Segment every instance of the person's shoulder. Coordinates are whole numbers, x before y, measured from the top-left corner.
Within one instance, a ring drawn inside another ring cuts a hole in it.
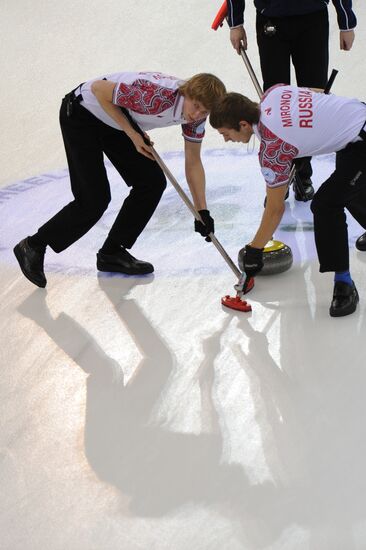
[[[165,88],[174,88],[178,87],[184,83],[184,80],[176,76],[170,75],[156,71],[152,72],[147,72],[146,71],[142,72],[136,73],[136,80],[143,80],[151,82]]]
[[[263,102],[268,96],[273,95],[275,94],[273,93],[278,93],[282,90],[280,90],[289,85],[283,83],[279,83],[272,86],[265,91],[261,99],[261,102]]]

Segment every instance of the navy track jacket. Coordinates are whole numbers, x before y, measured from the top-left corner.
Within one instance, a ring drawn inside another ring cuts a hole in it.
[[[329,0],[254,0],[254,4],[258,12],[269,17],[284,17],[312,13],[326,9]],[[349,30],[354,29],[357,23],[356,17],[352,9],[352,0],[332,0],[336,10],[337,14],[338,25],[340,30]],[[228,23],[231,28],[237,26],[243,25],[244,19],[245,0],[227,0],[228,14]]]

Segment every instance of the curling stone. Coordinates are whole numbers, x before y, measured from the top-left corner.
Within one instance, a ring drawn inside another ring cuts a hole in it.
[[[289,246],[280,241],[274,240],[270,240],[264,248],[263,259],[263,268],[258,275],[269,275],[281,273],[287,271],[291,266],[293,262],[293,257],[291,249]],[[241,270],[244,270],[245,247],[238,252],[238,263]]]

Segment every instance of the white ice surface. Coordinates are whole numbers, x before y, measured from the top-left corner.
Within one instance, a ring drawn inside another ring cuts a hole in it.
[[[53,171],[66,165],[57,118],[60,97],[79,82],[110,70],[158,70],[184,77],[207,70],[222,78],[229,89],[257,98],[241,58],[232,52],[225,26],[216,33],[209,28],[219,5],[208,0],[176,2],[99,0],[54,2],[1,0],[0,5],[1,55],[0,226],[1,317],[0,321],[0,549],[11,550],[366,550],[365,434],[366,342],[365,338],[366,256],[352,246],[362,229],[350,218],[351,269],[361,297],[358,311],[347,318],[331,319],[328,314],[333,277],[318,274],[309,204],[295,203],[292,193],[277,238],[291,245],[295,265],[283,275],[257,278],[256,287],[248,297],[253,313],[237,313],[221,308],[220,296],[233,292],[234,276],[214,247],[192,232],[193,218],[169,184],[158,211],[132,251],[137,257],[154,262],[155,276],[134,278],[96,274],[95,256],[127,191],[111,168],[113,200],[107,213],[90,233],[61,255],[46,252],[47,291],[34,288],[20,273],[11,251],[15,243],[36,228],[71,197],[66,171]],[[250,239],[261,215],[264,189],[255,154],[247,154],[242,146],[223,145],[221,137],[209,127],[204,143],[210,209],[215,217],[217,236],[235,262],[238,250]],[[359,23],[352,52],[339,52],[335,12],[331,5],[330,67],[339,69],[333,92],[366,99],[365,57],[366,13],[363,0],[353,0]],[[183,142],[177,127],[151,132],[159,153],[181,150]],[[253,2],[246,3],[249,58],[259,76]],[[313,159],[315,187],[332,171],[333,156]],[[184,186],[182,154],[171,152],[163,156],[176,177]]]
[[[309,205],[295,202],[292,192],[277,237],[292,246],[295,265],[285,274],[259,278],[248,299],[254,311],[239,314],[221,307],[220,296],[233,293],[234,276],[215,248],[193,232],[191,215],[170,184],[154,216],[132,252],[138,257],[154,262],[155,275],[134,278],[96,273],[94,257],[128,189],[110,166],[113,200],[107,213],[92,231],[62,254],[46,253],[47,290],[37,289],[21,275],[11,252],[12,246],[66,202],[69,191],[66,171],[50,173],[0,190],[0,214],[8,229],[1,236],[0,260],[2,275],[0,330],[1,337],[0,514],[1,548],[8,550],[188,550],[362,550],[366,547],[365,446],[365,270],[366,256],[352,248],[361,229],[352,219],[349,225],[352,271],[362,299],[356,314],[337,320],[328,316],[332,287],[331,274],[319,275]],[[264,190],[255,153],[229,148],[204,151],[210,207],[216,222],[216,235],[235,262],[238,251],[252,235],[261,214]],[[313,160],[315,187],[332,171],[333,155]],[[165,161],[185,189],[182,154],[164,154]]]

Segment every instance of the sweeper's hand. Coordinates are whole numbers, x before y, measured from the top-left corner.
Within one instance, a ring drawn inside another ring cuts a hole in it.
[[[245,294],[252,290],[254,286],[254,278],[250,276],[247,275],[244,270],[241,274],[237,284],[233,286],[237,292],[238,293]]]
[[[245,51],[247,48],[247,39],[246,32],[243,26],[239,26],[230,30],[230,40],[234,48],[240,56],[240,52],[241,46]]]
[[[155,160],[153,154],[151,150],[150,145],[154,145],[153,144],[150,140],[148,135],[144,133],[144,137],[137,132],[134,132],[130,137],[137,151],[141,154],[152,160]]]
[[[353,30],[349,30],[347,31],[340,31],[340,49],[343,50],[347,51],[351,50],[355,38],[355,34]]]
[[[194,225],[195,231],[206,237],[205,241],[209,242],[212,240],[208,237],[209,233],[214,233],[214,221],[210,214],[209,210],[198,210],[199,213],[202,219],[203,223],[195,219]]]
[[[243,260],[243,264],[244,270],[248,278],[249,277],[253,277],[261,271],[263,267],[263,249],[255,248],[249,245],[245,245],[245,255]]]

